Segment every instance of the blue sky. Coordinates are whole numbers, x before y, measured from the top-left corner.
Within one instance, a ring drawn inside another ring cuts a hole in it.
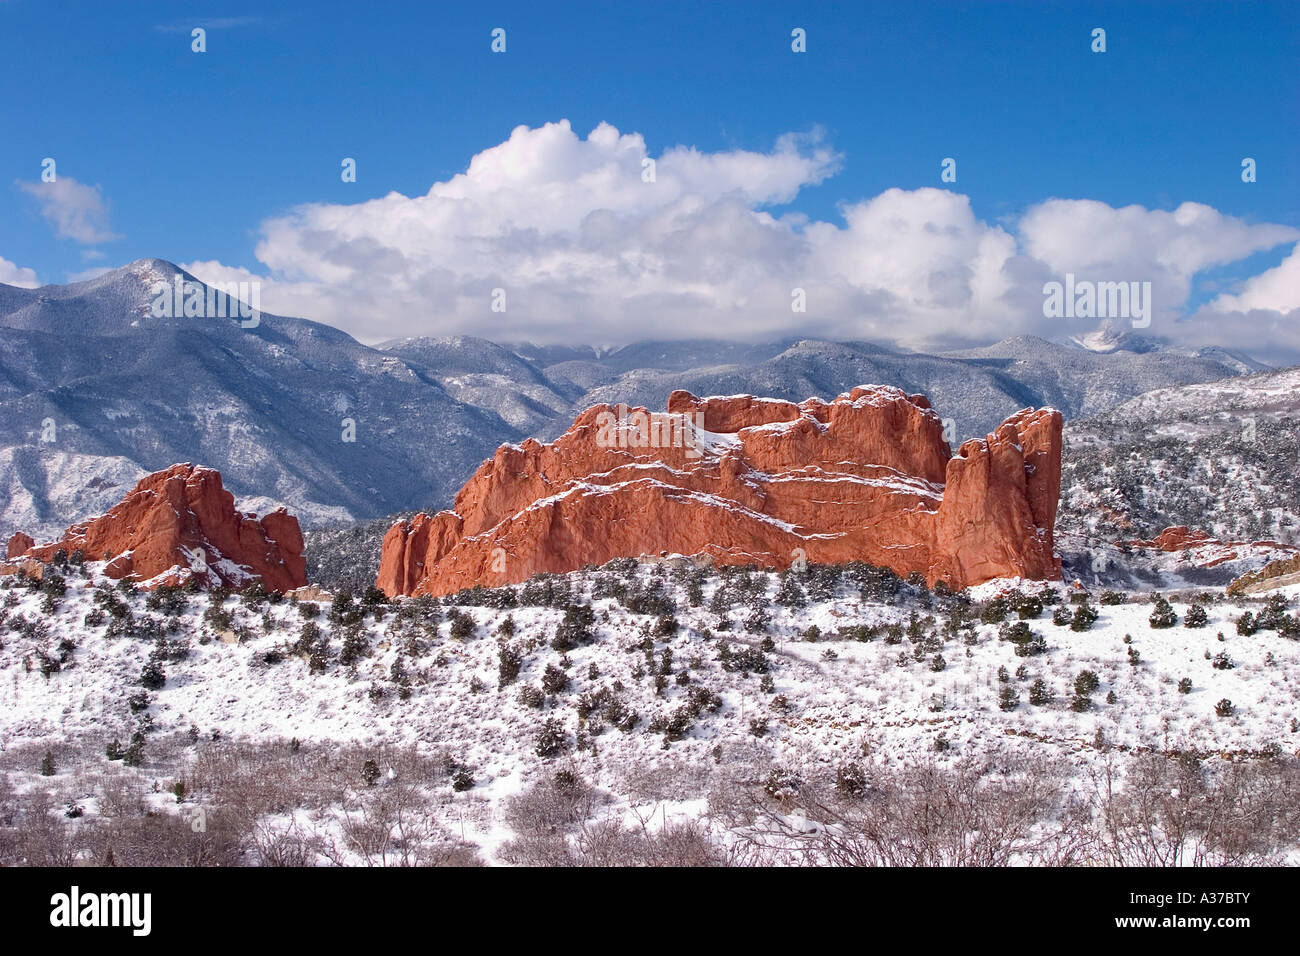
[[[50,283],[145,256],[206,263],[289,281],[304,276],[258,258],[265,223],[308,203],[354,205],[395,192],[412,198],[466,170],[472,156],[506,141],[514,128],[568,120],[579,139],[602,122],[643,137],[649,157],[682,144],[705,154],[770,153],[783,134],[814,132],[837,156],[833,172],[809,176],[792,197],[750,199],[752,210],[845,226],[844,208],[891,189],[941,188],[963,194],[978,222],[1017,234],[1017,222],[1034,206],[1055,197],[1169,212],[1190,201],[1249,225],[1300,227],[1297,70],[1300,4],[726,3],[314,4],[46,3],[0,0],[0,89],[4,90],[6,136],[0,148],[0,257]],[[1235,247],[1233,262],[1201,264],[1180,308],[1185,313],[1284,261],[1295,242],[1258,240]],[[34,188],[43,157],[55,157],[59,175],[96,189],[104,204],[77,237],[62,236]],[[190,27],[207,25],[207,53],[190,52]],[[348,155],[358,162],[357,183],[340,182],[339,160]],[[1249,155],[1258,163],[1258,182],[1242,183],[1239,163]],[[957,183],[938,181],[943,157],[957,159]],[[791,53],[791,28],[806,28],[808,53]],[[507,29],[507,53],[491,53],[489,32]],[[1106,53],[1089,49],[1094,27],[1106,29]]]

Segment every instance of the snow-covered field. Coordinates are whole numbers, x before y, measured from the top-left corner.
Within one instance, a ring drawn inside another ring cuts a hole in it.
[[[432,821],[494,862],[511,831],[507,799],[563,769],[605,794],[600,815],[617,819],[701,820],[711,828],[710,779],[731,773],[831,779],[845,770],[1044,761],[1056,766],[1067,789],[1118,758],[1152,751],[1218,764],[1284,758],[1300,749],[1300,642],[1269,629],[1242,636],[1235,625],[1244,610],[1261,611],[1263,599],[1225,601],[1221,591],[1197,592],[1209,620],[1202,628],[1185,627],[1190,594],[1171,595],[1178,625],[1153,629],[1151,595],[1128,595],[1124,604],[1090,603],[1099,616],[1086,631],[1052,622],[1055,608],[1077,609],[1063,585],[997,581],[956,597],[843,569],[810,568],[807,576],[717,572],[625,563],[494,592],[457,608],[425,600],[363,608],[185,595],[170,610],[96,580],[97,565],[67,575],[67,593],[55,601],[9,577],[0,591],[0,761],[16,794],[58,784],[60,798],[83,808],[78,825],[93,822],[100,800],[95,774],[122,766],[104,755],[112,739],[126,747],[143,720],[149,724],[131,774],[148,784],[153,803],[174,815],[204,804],[202,792],[177,802],[169,792],[214,740],[278,746],[295,739],[306,753],[348,755],[340,773],[364,793],[398,785],[401,774],[416,775]],[[1020,616],[1013,609],[1000,624],[984,602],[1006,592],[1046,598],[1040,614],[1028,607],[1031,646],[1000,638]],[[311,825],[337,835],[341,804],[267,818],[266,825]],[[162,685],[146,691],[141,676],[151,658],[162,671]],[[37,764],[47,748],[55,755],[55,776],[39,776]],[[363,782],[365,755],[373,753],[380,779]],[[1095,673],[1095,687],[1076,697],[1076,677]],[[650,787],[652,775],[689,782]],[[568,633],[572,647],[556,649],[558,632]],[[413,771],[412,754],[428,758]]]

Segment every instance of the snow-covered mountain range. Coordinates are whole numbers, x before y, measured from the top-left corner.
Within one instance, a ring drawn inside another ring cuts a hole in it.
[[[29,290],[0,288],[0,525],[47,534],[113,503],[143,474],[175,462],[193,460],[219,469],[246,509],[284,503],[310,523],[381,514],[448,494],[501,441],[522,436],[493,412],[454,399],[432,374],[392,353],[371,349],[327,325],[264,314],[256,327],[243,328],[237,320],[210,318],[156,318],[150,313],[155,283],[169,281],[178,268],[161,260],[145,260],[87,282]]]
[[[1019,336],[982,349],[940,354],[905,353],[869,343],[794,339],[758,344],[713,341],[647,342],[622,347],[503,345],[472,337],[402,339],[370,347],[325,324],[267,314],[251,329],[232,319],[155,317],[151,309],[157,283],[195,279],[165,260],[147,258],[84,283],[28,289],[0,285],[0,535],[20,528],[41,538],[108,508],[142,475],[182,460],[218,468],[244,509],[262,511],[284,504],[309,527],[365,520],[405,510],[444,507],[474,468],[503,442],[554,437],[585,407],[600,400],[662,408],[670,391],[683,387],[698,395],[748,393],[799,401],[815,394],[828,398],[862,383],[887,384],[926,394],[960,439],[983,434],[1022,406],[1055,405],[1070,419],[1095,415],[1153,388],[1217,380],[1255,370],[1258,365],[1219,350],[1190,354],[1130,335],[1080,344]]]

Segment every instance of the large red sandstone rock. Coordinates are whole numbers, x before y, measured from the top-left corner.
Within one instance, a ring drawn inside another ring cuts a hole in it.
[[[106,560],[105,574],[114,579],[129,577],[146,587],[181,583],[198,574],[209,582],[238,586],[259,578],[269,591],[286,591],[306,584],[303,538],[296,518],[281,508],[261,518],[235,511],[233,495],[223,488],[220,473],[210,468],[181,463],[143,478],[121,502],[103,516],[68,529],[61,541],[35,546],[31,538],[20,533],[9,539],[8,556],[48,562],[57,551],[82,551],[88,561]]]
[[[814,398],[798,404],[747,396],[700,399],[678,390],[652,427],[645,409],[600,405],[587,409],[556,442],[504,445],[478,469],[456,497],[453,510],[397,522],[384,539],[377,585],[390,595],[451,593],[466,587],[518,583],[539,572],[563,572],[625,556],[668,553],[709,555],[715,562],[785,568],[800,558],[821,563],[861,560],[959,588],[1001,576],[1059,579],[1061,562],[1053,553],[1053,531],[1059,495],[1062,416],[1052,409],[1019,411],[985,439],[967,441],[954,458],[942,434],[943,424],[926,399],[883,386],[863,386],[828,402]],[[610,429],[609,419],[622,415],[625,425]]]

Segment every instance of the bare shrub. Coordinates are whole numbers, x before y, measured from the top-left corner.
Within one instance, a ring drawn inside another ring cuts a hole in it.
[[[89,853],[91,860],[99,865],[140,866],[234,866],[252,862],[247,853],[249,845],[247,831],[234,820],[217,814],[208,815],[201,830],[195,830],[190,820],[179,816],[155,814],[121,818],[115,821],[101,823],[90,830]]]
[[[863,769],[861,785],[848,794],[830,776],[798,781],[798,787],[784,787],[774,794],[769,780],[730,781],[710,795],[710,811],[731,826],[733,834],[757,848],[766,861],[863,866],[999,866],[1038,858],[1052,842],[1043,827],[1059,804],[1060,771],[1045,762],[1010,763],[1004,768],[969,760],[947,768],[932,762],[896,770],[875,768]]]
[[[73,865],[77,857],[75,836],[78,828],[68,825],[62,817],[62,810],[56,802],[54,793],[46,790],[34,790],[24,795],[20,802],[16,847],[20,862],[32,866],[50,867],[55,866],[64,867]]]
[[[281,827],[267,821],[259,821],[252,830],[252,849],[257,865],[272,867],[302,867],[316,865],[322,842],[315,834],[305,831],[295,820],[287,827]]]
[[[572,839],[573,865],[607,867],[645,866],[650,867],[709,867],[726,865],[729,861],[726,853],[713,841],[704,825],[698,820],[668,822],[657,829],[644,820],[637,826],[625,827],[616,821],[608,820],[584,826]]]
[[[501,856],[509,863],[531,866],[600,867],[700,867],[725,866],[733,861],[729,853],[711,837],[706,826],[699,820],[665,822],[657,827],[653,825],[653,817],[638,820],[638,825],[626,826],[617,820],[584,821],[571,832],[525,833],[503,846]]]
[[[706,793],[716,770],[711,764],[700,764],[685,762],[662,763],[637,763],[626,771],[618,782],[618,792],[636,803],[651,803],[678,798],[684,793]]]
[[[504,819],[514,831],[522,836],[551,835],[571,830],[590,820],[596,809],[607,798],[570,770],[561,770],[555,774],[537,781],[520,794],[509,799],[505,804]]]
[[[1300,769],[1294,759],[1220,763],[1210,771],[1195,758],[1176,759],[1155,753],[1136,756],[1125,765],[1122,779],[1110,762],[1093,776],[1096,800],[1094,862],[1127,866],[1183,866],[1280,865],[1300,837],[1300,803],[1296,798]]]

